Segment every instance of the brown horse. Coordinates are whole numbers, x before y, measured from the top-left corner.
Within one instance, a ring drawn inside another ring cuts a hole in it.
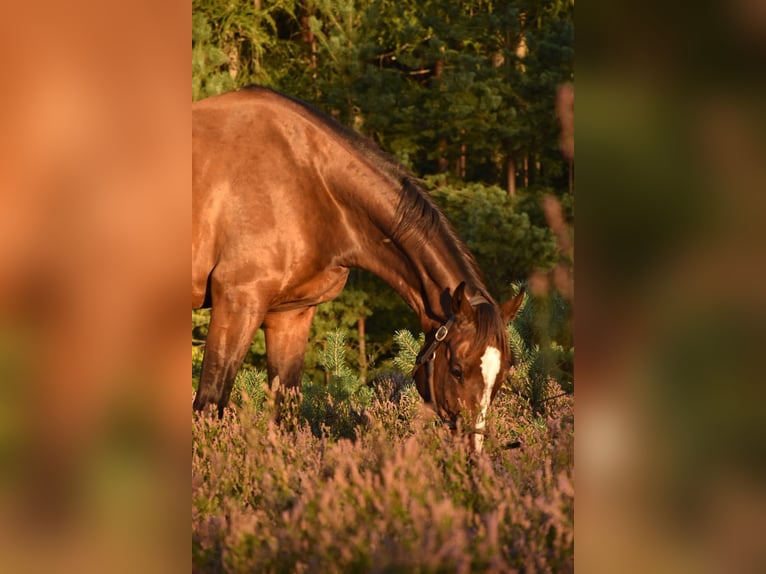
[[[473,435],[475,448],[481,449],[487,409],[509,370],[510,358],[505,325],[519,309],[521,295],[498,307],[485,288],[474,260],[429,196],[408,171],[366,139],[304,103],[262,87],[252,87],[193,103],[192,309],[211,306],[211,318],[199,386],[193,405],[198,411],[214,403],[221,414],[229,399],[235,377],[258,327],[265,328],[268,380],[287,388],[300,385],[310,325],[318,304],[333,299],[343,290],[350,267],[364,268],[388,282],[418,315],[427,338],[413,375],[420,395],[453,430],[460,416]]]

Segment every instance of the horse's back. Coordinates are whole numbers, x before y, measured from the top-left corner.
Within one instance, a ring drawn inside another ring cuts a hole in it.
[[[317,145],[318,133],[323,132],[325,142],[330,142],[328,130],[322,130],[305,109],[290,99],[268,89],[254,87],[204,99],[192,104],[193,191],[195,200],[211,192],[211,188],[220,187],[221,182],[228,182],[230,191],[251,197],[256,194],[290,191],[297,188],[295,181],[316,166],[324,149]]]
[[[285,120],[289,123],[296,123],[301,116],[307,117],[300,105],[289,98],[267,88],[249,87],[249,88],[206,98],[192,103],[192,131],[193,147],[202,146],[217,141],[230,141],[244,135],[255,135],[252,130],[261,131],[285,125]]]

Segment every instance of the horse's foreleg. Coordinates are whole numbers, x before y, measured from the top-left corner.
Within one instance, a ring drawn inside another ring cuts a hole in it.
[[[249,348],[255,332],[262,322],[263,314],[249,305],[237,305],[228,300],[213,304],[198,390],[193,405],[195,410],[203,410],[208,404],[217,404],[220,417],[228,403],[236,375]]]
[[[288,390],[300,387],[310,327],[317,308],[313,306],[293,310],[270,313],[266,316],[264,326],[267,356],[267,362],[268,376],[271,385],[278,376],[279,386]],[[282,394],[277,388],[277,406],[276,413],[279,418],[282,399]]]

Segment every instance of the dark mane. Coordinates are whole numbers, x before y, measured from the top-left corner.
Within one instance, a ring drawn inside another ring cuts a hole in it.
[[[456,233],[431,196],[414,175],[390,155],[382,150],[371,140],[339,122],[324,112],[305,102],[267,87],[251,85],[242,90],[271,92],[289,100],[304,110],[343,140],[349,147],[361,155],[388,178],[394,186],[399,188],[399,200],[396,210],[392,236],[395,241],[400,242],[412,236],[425,243],[432,237],[442,235],[455,249],[455,255],[463,262],[467,282],[472,285],[481,289],[483,295],[490,300],[474,257]]]

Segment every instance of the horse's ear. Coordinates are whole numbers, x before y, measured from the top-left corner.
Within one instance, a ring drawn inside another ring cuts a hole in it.
[[[519,293],[519,294],[504,303],[500,307],[502,317],[505,323],[508,323],[514,319],[524,300],[525,296],[525,290],[523,287]]]
[[[463,281],[457,286],[452,295],[451,300],[451,306],[452,314],[456,316],[461,313],[468,314],[472,312],[472,308],[469,301],[465,296],[465,291],[466,283]]]

